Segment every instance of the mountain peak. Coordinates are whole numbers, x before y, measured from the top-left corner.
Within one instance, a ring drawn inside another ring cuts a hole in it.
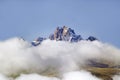
[[[82,40],[86,40],[93,41],[98,39],[92,36],[89,36],[88,39],[84,39],[80,36],[82,35],[77,35],[74,31],[74,30],[68,27],[64,26],[62,27],[57,27],[54,32],[54,33],[51,34],[48,39],[52,40],[61,41],[75,42],[78,42]],[[42,41],[47,39],[48,38],[38,37],[37,39],[32,42],[32,45],[36,46],[40,44]]]

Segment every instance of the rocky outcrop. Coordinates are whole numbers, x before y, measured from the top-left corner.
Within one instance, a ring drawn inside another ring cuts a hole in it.
[[[46,39],[47,38],[38,37],[38,38],[30,43],[34,46],[35,46],[39,45],[42,41]]]
[[[65,26],[64,26],[61,28],[57,27],[54,33],[55,34],[50,35],[49,38],[50,40],[63,41],[76,42],[81,41],[79,40],[83,40],[82,39],[81,35],[76,35],[73,29],[69,28]]]
[[[54,32],[54,33],[50,35],[48,39],[52,40],[61,41],[75,42],[80,42],[78,41],[84,40],[93,41],[98,40],[98,39],[92,36],[88,37],[88,39],[84,39],[80,36],[82,35],[77,35],[74,31],[74,30],[65,26],[61,27],[57,27]],[[33,44],[31,45],[35,46],[39,45],[42,41],[46,39],[47,38],[39,37],[31,43]]]
[[[89,36],[87,40],[92,41],[98,40],[98,39],[92,36]]]

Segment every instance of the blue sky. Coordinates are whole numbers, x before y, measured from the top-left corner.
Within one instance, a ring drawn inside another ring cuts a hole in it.
[[[29,41],[31,41],[35,39],[36,37],[40,36],[44,36],[46,37],[50,35],[48,34],[51,34],[57,26],[61,26],[65,25],[74,29],[77,34],[81,34],[83,38],[86,38],[90,35],[92,35],[96,37],[102,41],[105,42],[109,43],[116,46],[120,48],[120,36],[119,38],[120,31],[119,33],[120,27],[120,0],[0,0],[0,40],[5,40],[14,37],[22,37]]]

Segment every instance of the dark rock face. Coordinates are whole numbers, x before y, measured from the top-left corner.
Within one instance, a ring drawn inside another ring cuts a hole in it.
[[[93,41],[98,40],[98,39],[92,36],[89,36],[87,40]]]
[[[84,39],[80,36],[82,35],[77,35],[74,31],[74,30],[65,26],[61,27],[57,27],[53,34],[50,35],[48,39],[52,40],[61,41],[75,42],[78,42]],[[40,37],[38,38],[34,41],[32,43],[33,46],[35,46],[39,45],[42,41],[46,39],[47,38]],[[92,36],[89,36],[91,37],[88,37],[88,39],[85,39],[91,41],[98,40],[98,39]]]
[[[38,37],[36,40],[31,43],[34,47],[35,46],[39,45],[42,41],[46,39],[47,38]]]
[[[108,64],[97,62],[94,60],[89,60],[89,64],[87,65],[94,67],[104,68],[108,68],[110,66]]]
[[[61,28],[57,27],[54,33],[55,34],[50,35],[49,39],[51,40],[62,41],[76,42],[81,41],[79,40],[83,40],[82,39],[81,35],[76,35],[73,29],[69,28],[65,26],[64,26]]]

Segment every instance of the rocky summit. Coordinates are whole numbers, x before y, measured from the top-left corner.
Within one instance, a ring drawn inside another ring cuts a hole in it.
[[[39,37],[32,42],[32,45],[35,46],[39,45],[41,42],[47,39],[59,41],[63,41],[74,42],[78,42],[82,40],[86,40],[91,41],[98,40],[98,39],[92,36],[90,36],[86,39],[83,39],[81,35],[77,34],[76,34],[74,30],[68,27],[64,26],[62,27],[57,27],[54,32],[54,33],[49,36],[48,38]]]

